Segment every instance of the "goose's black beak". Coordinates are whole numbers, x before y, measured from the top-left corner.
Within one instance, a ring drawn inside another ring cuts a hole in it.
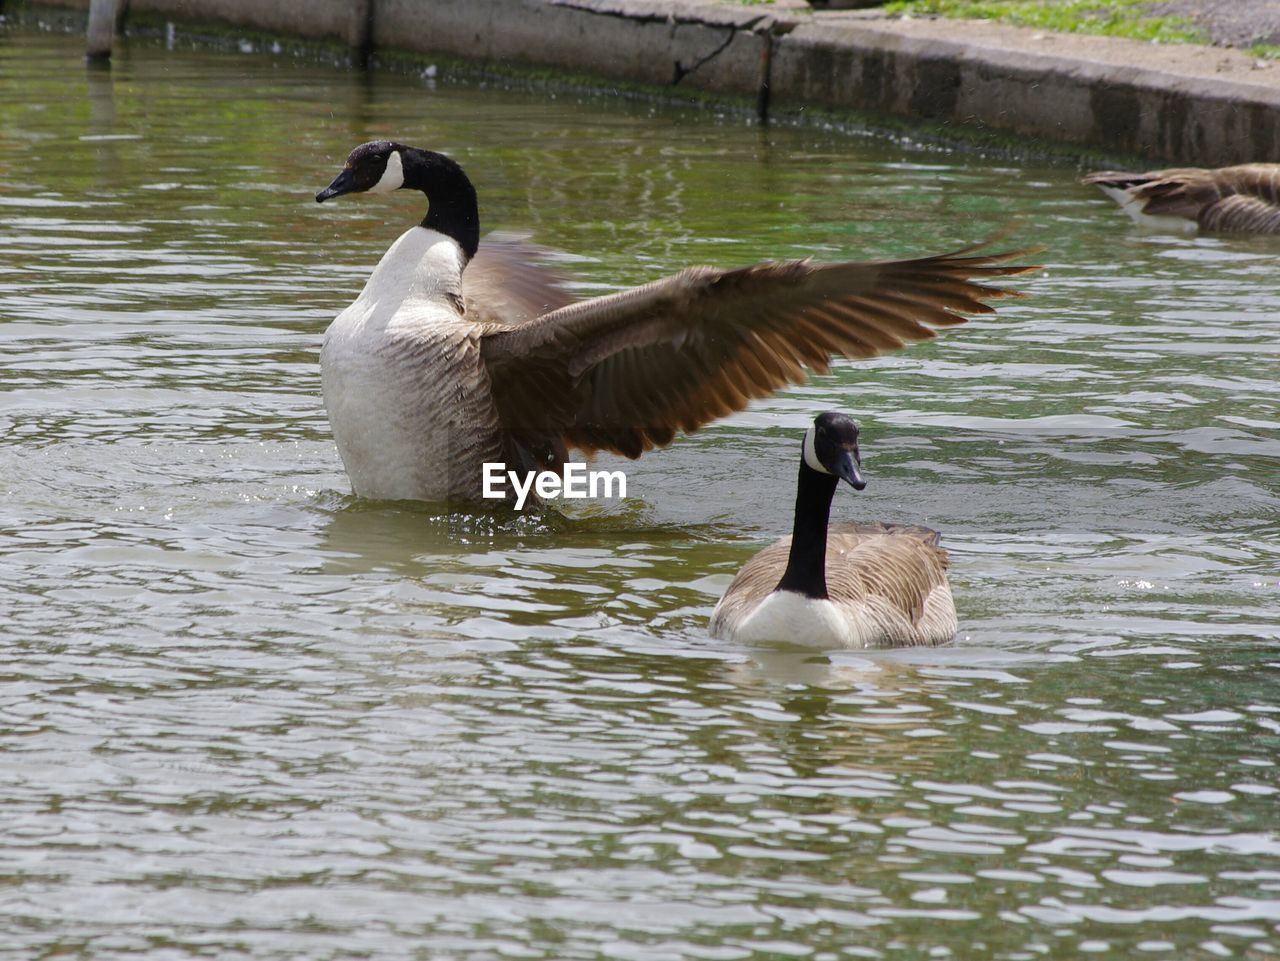
[[[316,202],[321,203],[330,198],[351,192],[355,190],[354,177],[352,169],[344,168],[328,187],[316,194]]]
[[[863,490],[867,483],[861,474],[856,453],[850,450],[844,450],[837,455],[834,465],[834,472],[837,476],[845,481],[856,490]]]

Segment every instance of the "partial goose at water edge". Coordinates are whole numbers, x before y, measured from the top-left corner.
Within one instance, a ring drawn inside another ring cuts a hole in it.
[[[1254,163],[1220,168],[1176,168],[1136,173],[1105,171],[1091,173],[1082,179],[1083,184],[1096,186],[1118,203],[1135,222],[1143,226],[1189,232],[1198,230],[1269,234],[1280,234],[1280,163]]]

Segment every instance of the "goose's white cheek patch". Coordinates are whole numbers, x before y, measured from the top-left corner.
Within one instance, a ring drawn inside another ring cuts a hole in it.
[[[820,473],[829,475],[831,473],[821,462],[817,455],[815,442],[816,438],[816,429],[811,426],[805,434],[803,445],[803,454],[804,462],[812,469]]]
[[[404,180],[404,175],[401,156],[399,151],[394,151],[389,155],[385,171],[377,183],[370,187],[368,192],[375,193],[391,192],[403,186]]]

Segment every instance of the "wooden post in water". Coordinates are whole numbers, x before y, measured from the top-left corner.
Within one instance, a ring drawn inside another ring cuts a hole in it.
[[[91,0],[88,23],[86,58],[92,62],[108,61],[112,55],[118,0]]]

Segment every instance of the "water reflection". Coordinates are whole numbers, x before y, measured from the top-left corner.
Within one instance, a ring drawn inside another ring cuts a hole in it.
[[[120,134],[117,118],[113,77],[109,61],[88,61],[85,66],[86,96],[89,107],[87,130],[80,138],[94,143],[95,165],[100,175],[98,187],[112,189],[121,183],[120,159],[117,147],[117,138]]]

